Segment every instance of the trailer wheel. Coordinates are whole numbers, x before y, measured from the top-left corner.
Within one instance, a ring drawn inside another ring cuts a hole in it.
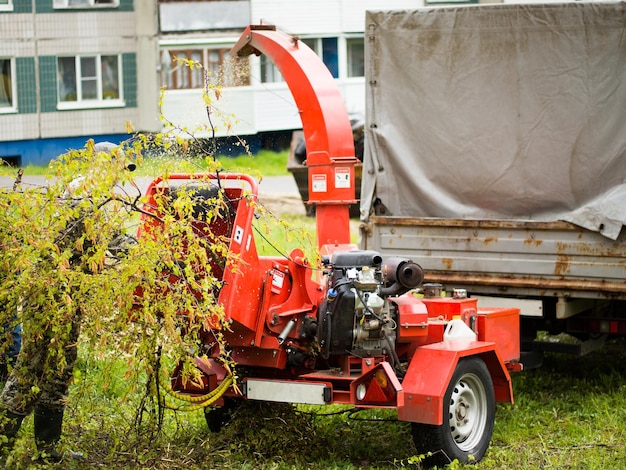
[[[224,405],[220,407],[206,407],[204,410],[205,419],[209,430],[215,433],[221,431],[222,427],[231,421],[234,411],[238,408],[241,403],[241,399],[229,398],[224,398]]]
[[[493,430],[495,417],[495,396],[491,376],[484,362],[478,358],[464,358],[459,361],[445,394],[443,404],[443,413],[444,419],[442,425],[432,425],[413,422],[412,429],[413,439],[418,453],[426,455],[426,464],[447,465],[456,459],[463,463],[479,461],[484,455],[490,442]]]

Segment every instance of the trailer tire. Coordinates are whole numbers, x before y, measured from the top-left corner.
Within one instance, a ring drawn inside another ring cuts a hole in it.
[[[491,376],[485,364],[479,357],[462,358],[456,367],[443,399],[443,411],[444,421],[442,425],[434,425],[419,423],[412,423],[412,435],[418,454],[424,455],[424,463],[431,465],[446,465],[455,460],[464,463],[478,462],[484,455],[489,445],[493,431],[495,416],[495,395]]]
[[[241,400],[239,399],[226,397],[224,400],[224,405],[219,407],[208,407],[204,409],[205,419],[209,430],[214,433],[220,432],[224,425],[228,424],[231,420],[234,412],[241,404]]]

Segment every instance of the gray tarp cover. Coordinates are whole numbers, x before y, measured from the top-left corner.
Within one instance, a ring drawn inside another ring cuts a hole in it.
[[[366,217],[377,197],[393,216],[551,221],[565,220],[615,239],[626,221],[626,3],[575,3],[560,4],[490,5],[422,9],[406,11],[369,11],[366,16],[366,137],[361,206],[362,219]]]

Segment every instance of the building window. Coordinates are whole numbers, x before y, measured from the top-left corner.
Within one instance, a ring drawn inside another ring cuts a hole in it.
[[[226,86],[230,87],[248,85],[250,81],[249,74],[249,62],[247,58],[237,59],[230,57],[227,48],[194,48],[192,49],[164,49],[161,54],[161,85],[169,89],[195,89],[204,87],[204,72],[206,71],[209,84],[215,86]]]
[[[320,57],[334,78],[338,78],[338,39],[335,37],[330,37],[328,38],[308,38],[301,40],[309,47]]]
[[[172,50],[165,51],[162,57],[165,67],[162,67],[162,85],[170,89],[178,89],[203,88],[203,76],[202,69],[187,61],[191,61],[200,64],[203,62],[203,50]]]
[[[16,89],[14,74],[15,69],[13,60],[8,58],[0,58],[0,113],[5,112],[15,111],[15,87]]]
[[[322,60],[334,78],[338,78],[338,41],[335,36],[330,38],[304,38],[300,40],[316,53]],[[261,75],[261,82],[265,83],[280,82],[285,81],[278,69],[267,56],[263,55],[260,57]]]
[[[260,55],[260,61],[261,83],[273,83],[284,82],[284,79],[280,71],[269,58],[265,55]]]
[[[57,60],[59,108],[114,106],[123,105],[122,98],[122,81],[121,58],[117,55],[98,55],[94,56],[82,56],[60,57]]]
[[[323,50],[322,60],[329,70],[334,78],[338,78],[338,40],[335,36],[330,38],[322,38],[322,52]]]
[[[113,8],[119,6],[119,0],[53,0],[53,7],[56,9],[70,9],[74,8],[77,9],[100,8]]]
[[[364,42],[363,38],[351,38],[346,40],[347,47],[348,65],[348,69],[347,71],[348,77],[364,77]]]
[[[13,9],[13,1],[11,0],[0,0],[0,11],[12,11]]]

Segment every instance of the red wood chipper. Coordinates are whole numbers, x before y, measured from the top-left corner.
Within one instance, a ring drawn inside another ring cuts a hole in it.
[[[217,301],[223,306],[228,327],[220,331],[236,365],[235,377],[220,362],[218,348],[207,345],[209,359],[197,362],[204,379],[201,387],[178,380],[175,372],[171,380],[176,393],[215,398],[205,414],[210,428],[219,429],[228,409],[244,399],[316,405],[347,404],[357,408],[384,408],[397,410],[397,419],[413,423],[413,437],[418,453],[430,454],[435,463],[478,461],[483,457],[492,435],[496,402],[514,402],[509,371],[519,369],[519,309],[478,309],[477,301],[458,292],[443,298],[435,285],[416,292],[424,280],[421,267],[407,258],[383,259],[377,251],[361,250],[350,242],[349,205],[355,203],[353,136],[348,113],[334,79],[317,55],[302,42],[267,26],[249,26],[230,53],[235,56],[266,54],[281,71],[299,108],[306,142],[310,202],[316,206],[316,233],[321,259],[320,266],[311,266],[299,248],[285,257],[258,256],[252,225],[257,199],[257,181],[249,176],[222,173],[204,176],[179,174],[156,180],[149,187],[147,197],[153,198],[162,190],[200,181],[211,194],[211,181],[219,182],[229,203],[229,210],[205,232],[226,237],[230,251],[239,261],[238,269],[211,268],[211,274],[222,279]]]

